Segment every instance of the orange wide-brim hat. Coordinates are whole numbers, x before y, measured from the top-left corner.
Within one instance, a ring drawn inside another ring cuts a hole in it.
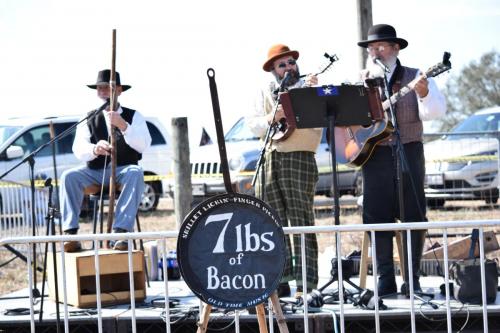
[[[283,44],[276,44],[271,47],[268,52],[268,58],[264,64],[263,67],[264,71],[270,72],[272,68],[274,61],[279,58],[290,55],[296,60],[299,58],[299,52],[294,50],[289,50],[291,49],[287,46]]]

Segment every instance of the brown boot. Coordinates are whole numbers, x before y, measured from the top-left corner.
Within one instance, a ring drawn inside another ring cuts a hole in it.
[[[64,243],[64,251],[69,253],[74,252],[78,252],[82,250],[81,243],[78,241],[67,241],[65,242]],[[67,235],[73,235],[77,234],[78,230],[79,229],[71,229],[64,231],[64,234]]]

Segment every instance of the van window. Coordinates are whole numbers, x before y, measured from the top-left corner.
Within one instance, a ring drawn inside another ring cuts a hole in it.
[[[43,125],[31,129],[21,134],[18,139],[14,141],[12,145],[22,147],[26,156],[51,140],[50,130],[48,125]],[[72,153],[72,148],[73,140],[75,135],[73,131],[66,136],[59,139],[56,143],[56,154],[63,154]],[[56,136],[64,131],[72,125],[72,123],[60,123],[54,125],[55,132]],[[48,145],[37,153],[35,157],[48,156],[52,155],[52,149],[51,145]]]
[[[151,145],[159,145],[166,144],[166,140],[165,139],[161,133],[155,125],[148,121],[146,123],[152,139],[152,141]]]
[[[0,126],[0,145],[3,145],[3,143],[12,137],[16,132],[22,128],[23,127],[17,126]]]
[[[75,135],[75,130],[73,130],[63,137],[60,138],[57,144],[57,153],[60,154],[72,154],[72,147]],[[54,124],[55,132],[56,132],[56,136],[62,133],[72,126],[76,124],[76,122],[72,122],[68,123],[60,123]]]
[[[48,126],[40,126],[31,129],[25,132],[19,136],[20,137],[11,144],[14,146],[18,146],[22,147],[24,151],[26,156],[28,155],[50,140],[50,134]],[[38,152],[36,156],[47,156],[51,154],[50,146],[45,147],[45,148]]]

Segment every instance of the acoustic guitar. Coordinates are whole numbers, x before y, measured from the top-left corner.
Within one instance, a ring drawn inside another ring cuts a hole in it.
[[[343,164],[353,167],[357,167],[361,166],[368,160],[377,144],[386,139],[394,132],[394,128],[388,117],[387,111],[391,104],[394,104],[407,94],[413,90],[417,82],[423,77],[428,78],[437,76],[451,69],[451,64],[449,60],[451,54],[445,51],[442,61],[430,68],[420,76],[416,78],[409,83],[382,103],[383,115],[382,119],[374,119],[373,123],[368,127],[358,126],[351,126],[345,127],[339,126],[334,128],[336,155],[337,162]]]

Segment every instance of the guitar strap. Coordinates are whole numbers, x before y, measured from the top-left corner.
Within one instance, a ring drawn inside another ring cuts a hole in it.
[[[397,92],[401,89],[402,84],[402,80],[404,73],[404,69],[401,65],[399,60],[398,58],[396,67],[394,73],[391,78],[389,82],[389,89],[392,93],[393,94]]]

